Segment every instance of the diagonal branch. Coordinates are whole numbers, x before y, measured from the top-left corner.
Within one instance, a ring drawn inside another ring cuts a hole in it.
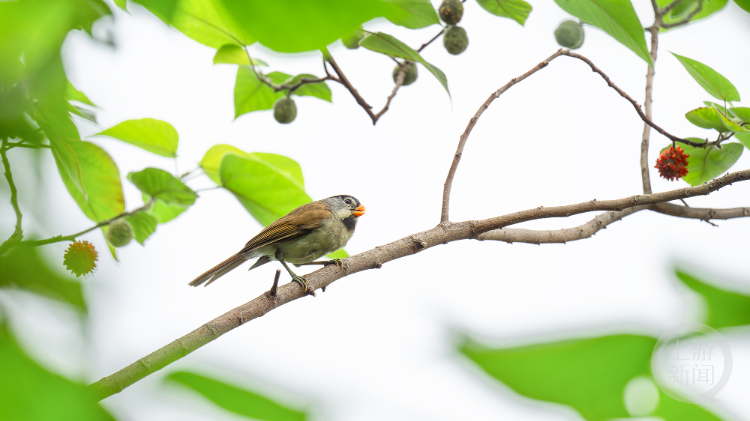
[[[604,226],[626,215],[619,212],[635,208],[631,213],[638,211],[644,206],[656,205],[683,198],[706,195],[732,183],[750,179],[750,169],[728,174],[696,187],[688,187],[661,193],[633,196],[615,200],[599,201],[595,200],[571,205],[546,208],[542,207],[482,220],[440,224],[429,230],[414,234],[345,259],[343,266],[329,265],[305,276],[313,290],[326,287],[337,280],[361,271],[382,267],[387,262],[417,253],[432,247],[460,240],[480,238],[482,234],[525,221],[555,217],[564,217],[594,211],[617,211],[615,216],[598,216],[592,223],[597,224],[600,219]],[[101,400],[121,391],[128,386],[176,361],[231,330],[265,314],[274,309],[307,295],[296,283],[291,282],[277,289],[275,297],[266,293],[214,319],[182,337],[111,375],[103,378],[89,386]]]

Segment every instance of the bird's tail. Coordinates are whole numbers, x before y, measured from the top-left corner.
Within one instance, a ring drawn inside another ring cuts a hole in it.
[[[205,282],[205,286],[207,286],[222,276],[239,266],[247,260],[239,253],[237,253],[207,271],[189,283],[190,286],[199,286]]]

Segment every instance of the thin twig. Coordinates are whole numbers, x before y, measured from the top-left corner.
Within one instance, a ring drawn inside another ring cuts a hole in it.
[[[728,174],[698,186],[679,189],[661,193],[633,196],[614,200],[592,201],[564,206],[536,208],[478,221],[468,221],[446,225],[439,224],[433,228],[344,259],[346,269],[333,265],[328,265],[305,276],[313,290],[325,287],[337,280],[361,271],[378,268],[390,261],[417,253],[429,248],[455,241],[476,238],[487,232],[526,221],[556,217],[564,217],[594,211],[622,211],[630,208],[660,204],[683,198],[706,195],[734,182],[750,180],[750,169]],[[214,319],[182,337],[111,375],[103,378],[88,387],[101,400],[118,392],[141,379],[165,367],[233,329],[266,314],[276,308],[307,295],[296,283],[290,282],[278,289],[276,298],[266,293]],[[744,216],[750,216],[750,209],[746,209]]]
[[[18,193],[12,175],[10,164],[7,155],[7,148],[8,142],[6,138],[3,138],[0,144],[0,155],[4,168],[5,176],[10,188],[11,196],[10,200],[16,216],[16,225],[13,233],[0,247],[0,257],[8,250],[21,242],[23,238],[22,221],[23,216],[18,203]]]
[[[349,81],[346,77],[343,72],[338,65],[330,53],[326,59],[331,66],[338,77],[340,83],[346,87],[350,92],[357,102],[366,112],[370,116],[373,121],[373,126],[377,121],[377,119],[372,111],[372,108],[357,91]]]
[[[689,14],[683,19],[680,21],[672,23],[662,23],[662,28],[669,29],[684,25],[690,22],[696,15],[702,11],[703,7],[703,0],[699,0],[698,7],[694,11]]]
[[[395,96],[400,87],[402,86],[405,79],[406,73],[406,69],[409,63],[405,62],[399,64],[400,68],[396,78],[396,84],[394,87],[392,92],[387,99],[386,103],[384,107],[381,111],[376,114],[373,123],[374,125],[380,117],[386,112],[388,111],[390,103]]]
[[[279,281],[281,272],[281,270],[277,269],[274,279],[273,284],[269,292],[268,292],[270,296],[275,297],[277,296],[278,286]]]
[[[654,67],[657,58],[658,42],[658,36],[662,20],[662,16],[658,10],[658,6],[655,6],[655,19],[654,23],[649,29],[651,36],[651,47],[650,56],[653,64],[647,66],[646,84],[644,105],[646,118],[652,119],[652,102],[653,84],[655,73]],[[648,123],[644,122],[640,154],[640,164],[643,192],[647,194],[652,193],[650,178],[650,168],[648,154],[650,139],[651,127]]]
[[[441,29],[441,31],[430,40],[422,45],[417,51],[417,53],[419,53],[425,48],[438,38],[438,37],[444,33],[445,29]]]

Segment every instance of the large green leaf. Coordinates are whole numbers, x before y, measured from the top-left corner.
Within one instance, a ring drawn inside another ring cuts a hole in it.
[[[205,45],[217,49],[226,44],[249,45],[255,42],[254,38],[245,31],[231,19],[231,14],[226,11],[220,0],[148,0],[148,2],[141,0],[140,2],[161,19],[189,37]]]
[[[695,125],[702,128],[713,129],[722,132],[736,132],[734,133],[750,132],[750,130],[746,129],[732,121],[723,114],[718,109],[712,108],[704,107],[690,111],[685,115],[688,120]]]
[[[228,153],[221,162],[220,171],[221,185],[234,194],[241,203],[261,225],[267,226],[296,208],[313,200],[305,193],[304,188],[298,181],[287,173],[279,171],[275,166],[258,156],[244,156]]]
[[[750,125],[750,108],[746,107],[732,107],[734,108],[729,108],[729,112],[741,120],[745,123],[749,123]]]
[[[244,48],[235,44],[227,44],[219,48],[213,59],[213,64],[236,64],[249,66],[251,63],[248,55]],[[253,64],[256,65],[267,66],[267,63],[261,60],[253,59]]]
[[[165,377],[165,381],[186,387],[198,393],[218,406],[222,408],[248,418],[265,421],[304,421],[307,417],[306,413],[298,409],[294,409],[256,393],[222,381],[187,371],[179,371],[171,373]]]
[[[154,232],[159,221],[156,217],[149,213],[141,211],[126,217],[126,219],[133,227],[135,240],[136,239],[142,246],[146,239]]]
[[[412,29],[417,29],[429,26],[435,24],[439,24],[439,19],[430,1],[431,0],[382,0],[391,4],[391,8],[385,16],[388,20],[397,25]]]
[[[84,93],[76,89],[72,84],[73,83],[68,82],[66,93],[66,99],[71,100],[77,101],[91,106],[95,106]]]
[[[281,52],[298,52],[319,50],[356,29],[362,24],[376,17],[387,16],[393,12],[393,5],[379,0],[300,0],[221,0],[231,14],[231,18],[236,22],[249,34],[270,49]]]
[[[729,291],[713,286],[682,270],[677,269],[676,274],[679,279],[691,289],[699,294],[704,298],[707,308],[706,320],[702,320],[702,322],[716,329],[720,329],[726,327],[750,325],[750,296],[734,292]]]
[[[739,93],[732,83],[723,76],[711,68],[695,60],[672,53],[676,57],[689,73],[709,94],[715,98],[729,102],[734,101],[740,101]]]
[[[650,360],[656,339],[647,336],[627,335],[615,335],[586,339],[577,339],[512,348],[492,349],[468,342],[460,350],[491,376],[504,383],[519,394],[535,399],[569,405],[578,411],[584,419],[592,421],[603,421],[615,418],[629,418],[623,399],[623,392],[630,379],[641,376],[650,377]],[[697,406],[676,401],[660,392],[658,406],[654,414],[668,421],[701,420],[719,421],[717,417]]]
[[[738,133],[734,136],[744,145],[749,149],[750,149],[750,134],[746,133]]]
[[[743,151],[742,145],[737,143],[724,143],[721,150],[715,147],[703,148],[692,147],[688,145],[680,145],[689,156],[687,170],[688,168],[688,174],[682,178],[693,187],[702,184],[715,178],[727,171],[739,158]],[[692,138],[687,139],[699,142],[702,139]]]
[[[734,0],[737,5],[744,10],[749,13],[750,13],[750,0]]]
[[[163,170],[155,168],[147,168],[138,172],[132,172],[128,175],[128,179],[142,192],[157,199],[171,204],[192,205],[198,195],[180,180],[169,173]]]
[[[146,211],[151,215],[157,219],[158,223],[165,223],[174,219],[186,210],[188,209],[189,205],[169,203],[157,199],[151,207]],[[149,199],[149,195],[144,194],[143,198],[146,203]]]
[[[113,421],[114,419],[99,405],[95,396],[85,385],[78,384],[48,371],[33,360],[23,351],[5,324],[0,324],[0,360],[2,364],[0,379],[0,419],[10,421]]]
[[[632,51],[649,64],[653,66],[646,42],[643,28],[630,0],[554,0],[560,7],[567,12],[585,22],[600,28]]]
[[[21,289],[69,304],[82,311],[86,311],[86,304],[83,296],[81,284],[74,278],[68,275],[62,275],[52,269],[50,262],[39,254],[39,249],[34,247],[20,246],[0,257],[0,288],[10,288]],[[59,261],[55,266],[60,266]]]
[[[60,173],[67,190],[87,217],[95,222],[105,221],[125,211],[125,205],[120,175],[116,163],[103,149],[92,143],[83,141],[69,142],[78,159],[87,196],[81,194],[67,173]]]
[[[120,123],[95,135],[106,136],[114,138],[141,148],[145,150],[161,156],[170,157],[177,157],[176,153],[179,138],[177,132],[171,124],[163,121],[150,118],[142,118],[144,119],[128,120]]]
[[[663,17],[664,23],[671,24],[683,21],[692,12],[698,7],[698,0],[683,0],[683,2]],[[703,19],[723,9],[729,1],[727,0],[702,0],[702,7],[701,11],[693,16],[689,21],[692,22]],[[660,7],[664,7],[673,1],[671,0],[656,0]],[[670,29],[661,29],[665,31]]]
[[[275,92],[274,89],[259,80],[251,67],[247,66],[239,66],[237,73],[234,91],[235,118],[249,112],[272,109],[275,101],[286,94],[283,92]]]
[[[273,168],[273,170],[282,174],[304,189],[304,180],[300,165],[295,161],[287,157],[281,155],[265,153],[247,153],[233,146],[224,144],[218,144],[211,147],[205,154],[199,164],[204,173],[216,183],[221,185],[220,169],[223,158],[228,154],[232,154],[255,160],[262,161],[269,167]]]
[[[448,88],[447,79],[443,72],[436,67],[427,62],[415,51],[410,47],[390,35],[380,32],[376,33],[372,33],[360,41],[361,46],[374,51],[396,58],[402,58],[411,61],[418,62],[428,69],[438,80],[442,85],[450,97],[450,92]]]
[[[523,26],[525,22],[532,10],[532,6],[528,3],[522,0],[477,0],[480,6],[489,12],[497,16],[511,18]]]

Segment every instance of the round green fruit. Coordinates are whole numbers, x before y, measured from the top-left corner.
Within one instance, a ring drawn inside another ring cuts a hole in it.
[[[402,86],[407,86],[413,83],[417,79],[418,75],[417,67],[415,63],[407,61],[405,65],[406,66],[406,70]],[[393,79],[395,83],[401,67],[397,65],[393,71]]]
[[[584,41],[584,31],[582,26],[579,22],[572,20],[568,20],[561,23],[554,33],[557,42],[560,46],[571,49],[577,49],[581,47]]]
[[[275,102],[273,108],[274,113],[274,117],[278,122],[284,124],[288,124],[295,120],[297,114],[297,110],[296,105],[292,99],[286,97],[282,97]]]
[[[134,237],[134,232],[130,223],[123,219],[118,219],[108,225],[105,237],[109,244],[116,248],[122,247],[128,244]]]
[[[360,29],[358,29],[346,35],[341,38],[342,42],[346,48],[351,49],[355,49],[359,48],[359,42],[365,37],[366,33]]]
[[[463,13],[463,3],[459,0],[444,0],[440,6],[438,10],[439,17],[448,25],[455,25],[461,20]]]
[[[468,45],[468,37],[464,28],[455,26],[448,26],[445,30],[443,37],[444,46],[449,53],[453,55],[458,55],[465,51]]]

